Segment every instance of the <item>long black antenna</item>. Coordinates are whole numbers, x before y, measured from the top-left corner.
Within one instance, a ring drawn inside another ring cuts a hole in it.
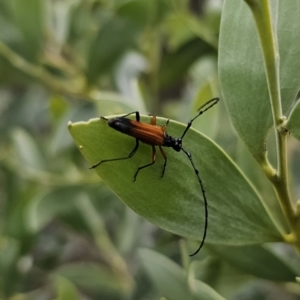
[[[219,102],[219,98],[213,98],[207,102],[198,109],[198,113],[194,118],[189,121],[181,137],[182,140],[184,136],[191,126],[194,120],[196,119],[206,111]],[[209,105],[208,107],[205,106]],[[205,109],[202,108],[206,107]],[[213,104],[210,104],[211,103]]]
[[[186,154],[188,158],[191,163],[199,182],[201,189],[203,197],[204,202],[205,214],[204,230],[202,240],[199,247],[198,248],[195,252],[189,255],[190,257],[196,255],[201,249],[204,244],[205,239],[207,234],[208,222],[208,206],[204,188],[199,172],[196,168],[192,159],[192,158],[191,154],[181,147],[181,150]],[[194,120],[204,113],[206,111],[219,102],[219,98],[213,98],[207,102],[198,109],[198,113],[194,118],[189,121],[181,137],[181,139],[183,138],[188,130],[191,126]]]
[[[197,254],[200,250],[204,244],[205,238],[206,238],[208,223],[208,210],[207,199],[205,193],[205,192],[202,181],[200,177],[199,172],[196,168],[193,162],[191,154],[184,149],[182,148],[180,149],[186,154],[188,158],[191,163],[194,170],[198,179],[201,189],[204,201],[205,212],[205,216],[204,231],[201,243],[197,250],[192,254],[188,255],[191,256],[193,256]]]

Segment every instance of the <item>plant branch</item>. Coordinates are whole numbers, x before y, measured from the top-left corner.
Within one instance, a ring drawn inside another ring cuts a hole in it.
[[[84,89],[84,82],[83,78],[75,78],[70,80],[60,79],[60,80],[54,77],[41,66],[32,64],[19,55],[2,42],[0,40],[0,55],[10,62],[11,65],[37,80],[49,88],[59,93],[70,95],[81,95],[85,92]]]
[[[287,242],[293,242],[296,248],[300,251],[300,233],[296,228],[296,214],[291,199],[288,187],[287,156],[287,132],[282,127],[283,120],[280,90],[279,63],[279,57],[277,41],[274,31],[272,23],[270,4],[269,0],[244,0],[249,6],[254,17],[262,50],[271,104],[272,114],[276,137],[277,159],[278,165],[277,170],[275,173],[267,159],[262,163],[262,167],[266,175],[272,183],[278,198],[280,204],[291,230],[291,234],[285,237]]]

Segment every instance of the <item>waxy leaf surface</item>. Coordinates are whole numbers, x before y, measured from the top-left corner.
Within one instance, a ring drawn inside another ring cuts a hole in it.
[[[165,150],[168,160],[165,176],[161,179],[162,166],[164,162],[157,148],[157,162],[152,166],[142,170],[137,178],[136,182],[132,181],[137,168],[151,162],[151,147],[140,142],[140,147],[132,159],[104,163],[95,169],[99,175],[121,200],[137,213],[149,221],[164,229],[179,235],[199,240],[202,238],[204,225],[204,211],[203,198],[197,178],[188,159],[183,152],[176,152],[170,148]],[[186,135],[183,141],[183,147],[192,153],[194,162],[199,170],[205,188],[209,209],[209,223],[207,241],[213,243],[218,243],[230,245],[243,245],[282,240],[260,200],[259,196],[241,172],[224,152],[213,142],[191,128]],[[92,119],[87,122],[69,123],[69,130],[77,146],[90,165],[94,164],[100,160],[127,156],[135,146],[135,142],[133,138],[116,131],[108,126],[106,120]],[[179,138],[186,126],[171,120],[168,127],[168,133]],[[165,124],[165,119],[157,118],[159,125]],[[142,117],[142,121],[150,123],[150,117]]]

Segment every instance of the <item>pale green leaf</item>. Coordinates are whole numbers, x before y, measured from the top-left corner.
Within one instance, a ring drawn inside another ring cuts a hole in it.
[[[206,284],[198,280],[191,280],[190,283],[190,287],[192,291],[193,297],[193,299],[198,300],[225,300],[225,298],[224,298],[216,292],[216,291]]]
[[[161,295],[173,300],[192,299],[190,290],[189,290],[186,277],[183,269],[175,263],[168,258],[154,251],[146,249],[140,249],[139,252],[142,263],[157,290],[161,293]]]
[[[222,89],[223,99],[225,101],[229,115],[234,126],[240,136],[246,144],[253,155],[258,159],[262,159],[264,151],[264,142],[268,131],[272,123],[271,110],[266,79],[261,51],[253,17],[249,8],[244,1],[233,0],[224,2],[220,32],[219,55],[219,64],[220,84]]]
[[[99,166],[96,171],[117,196],[138,214],[160,227],[179,235],[199,240],[203,237],[204,211],[202,195],[197,179],[189,161],[183,152],[178,153],[170,149],[166,149],[168,160],[165,176],[161,178],[163,160],[159,154],[157,164],[141,171],[136,181],[133,183],[133,176],[138,167],[151,162],[151,147],[140,143],[140,148],[132,159],[110,162]],[[206,192],[209,209],[209,223],[207,241],[230,245],[243,245],[282,240],[281,236],[271,221],[257,193],[230,159],[216,144],[196,131],[191,129],[184,138],[183,147],[192,153],[195,164],[200,172]],[[135,144],[134,139],[115,131],[107,125],[105,120],[93,119],[88,122],[70,123],[69,130],[75,142],[83,155],[91,165],[102,159],[107,159],[128,156]],[[173,136],[181,136],[185,125],[170,120],[168,132]],[[166,119],[156,118],[160,124],[165,124]],[[149,117],[142,117],[142,120],[149,122]]]
[[[55,275],[64,277],[71,282],[80,288],[88,289],[96,293],[122,294],[121,288],[122,284],[116,274],[115,274],[107,268],[90,262],[77,262],[66,265],[61,267],[55,271]]]
[[[12,138],[14,149],[15,157],[15,161],[18,165],[30,170],[33,169],[38,170],[43,169],[44,164],[44,160],[35,140],[30,136],[27,132],[20,128],[12,130]]]
[[[244,1],[232,0],[230,1],[225,1],[222,17],[220,36],[219,59],[220,82],[224,99],[233,124],[238,133],[245,143],[254,157],[259,160],[262,160],[265,152],[265,142],[268,132],[272,125],[272,118],[270,102],[261,49],[253,17],[249,8]],[[286,112],[294,99],[296,94],[299,89],[300,75],[298,71],[300,66],[300,61],[296,59],[299,55],[300,23],[297,17],[300,6],[300,2],[279,1],[278,9],[275,2],[269,2],[272,6],[275,28],[275,33],[277,27],[280,61],[280,77],[283,111]],[[275,18],[278,14],[278,20]]]
[[[190,299],[197,300],[195,299],[204,300],[225,300],[219,294],[206,284],[198,280],[192,279],[188,280],[185,271],[179,266],[168,258],[154,251],[146,249],[140,249],[139,252],[142,263],[154,284],[161,294],[169,299],[175,300]]]
[[[55,278],[55,283],[57,294],[57,298],[56,296],[55,300],[68,300],[70,299],[75,300],[79,300],[81,299],[75,286],[72,282],[65,278],[61,276],[57,276],[56,280]]]
[[[300,71],[299,73],[300,65],[300,21],[298,17],[300,14],[300,1],[281,1],[278,2],[279,6],[278,23],[278,39],[280,58],[280,73],[281,95],[283,108],[283,112],[286,113],[297,94],[300,88]]]

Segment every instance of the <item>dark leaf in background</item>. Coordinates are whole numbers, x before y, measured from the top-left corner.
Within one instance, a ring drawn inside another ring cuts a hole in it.
[[[37,61],[39,57],[38,56],[41,50],[44,41],[45,29],[44,19],[45,3],[43,0],[30,0],[26,1],[18,0],[12,0],[11,3],[12,11],[15,24],[21,32],[22,38],[20,42],[17,46],[18,50],[22,56],[26,57],[29,61]]]
[[[195,61],[200,57],[206,54],[210,54],[215,53],[215,49],[204,41],[198,38],[190,41],[180,47],[180,48],[173,52],[168,53],[164,55],[161,64],[159,74],[159,84],[161,89],[167,88],[171,85],[176,84],[183,76]],[[169,66],[173,66],[172,68]]]
[[[143,0],[141,1],[130,1],[122,6],[110,20],[100,28],[94,41],[91,43],[87,59],[87,69],[86,73],[87,79],[90,84],[97,81],[98,77],[108,72],[117,62],[124,53],[133,46],[139,34],[144,28],[148,21],[147,12],[147,2]]]

